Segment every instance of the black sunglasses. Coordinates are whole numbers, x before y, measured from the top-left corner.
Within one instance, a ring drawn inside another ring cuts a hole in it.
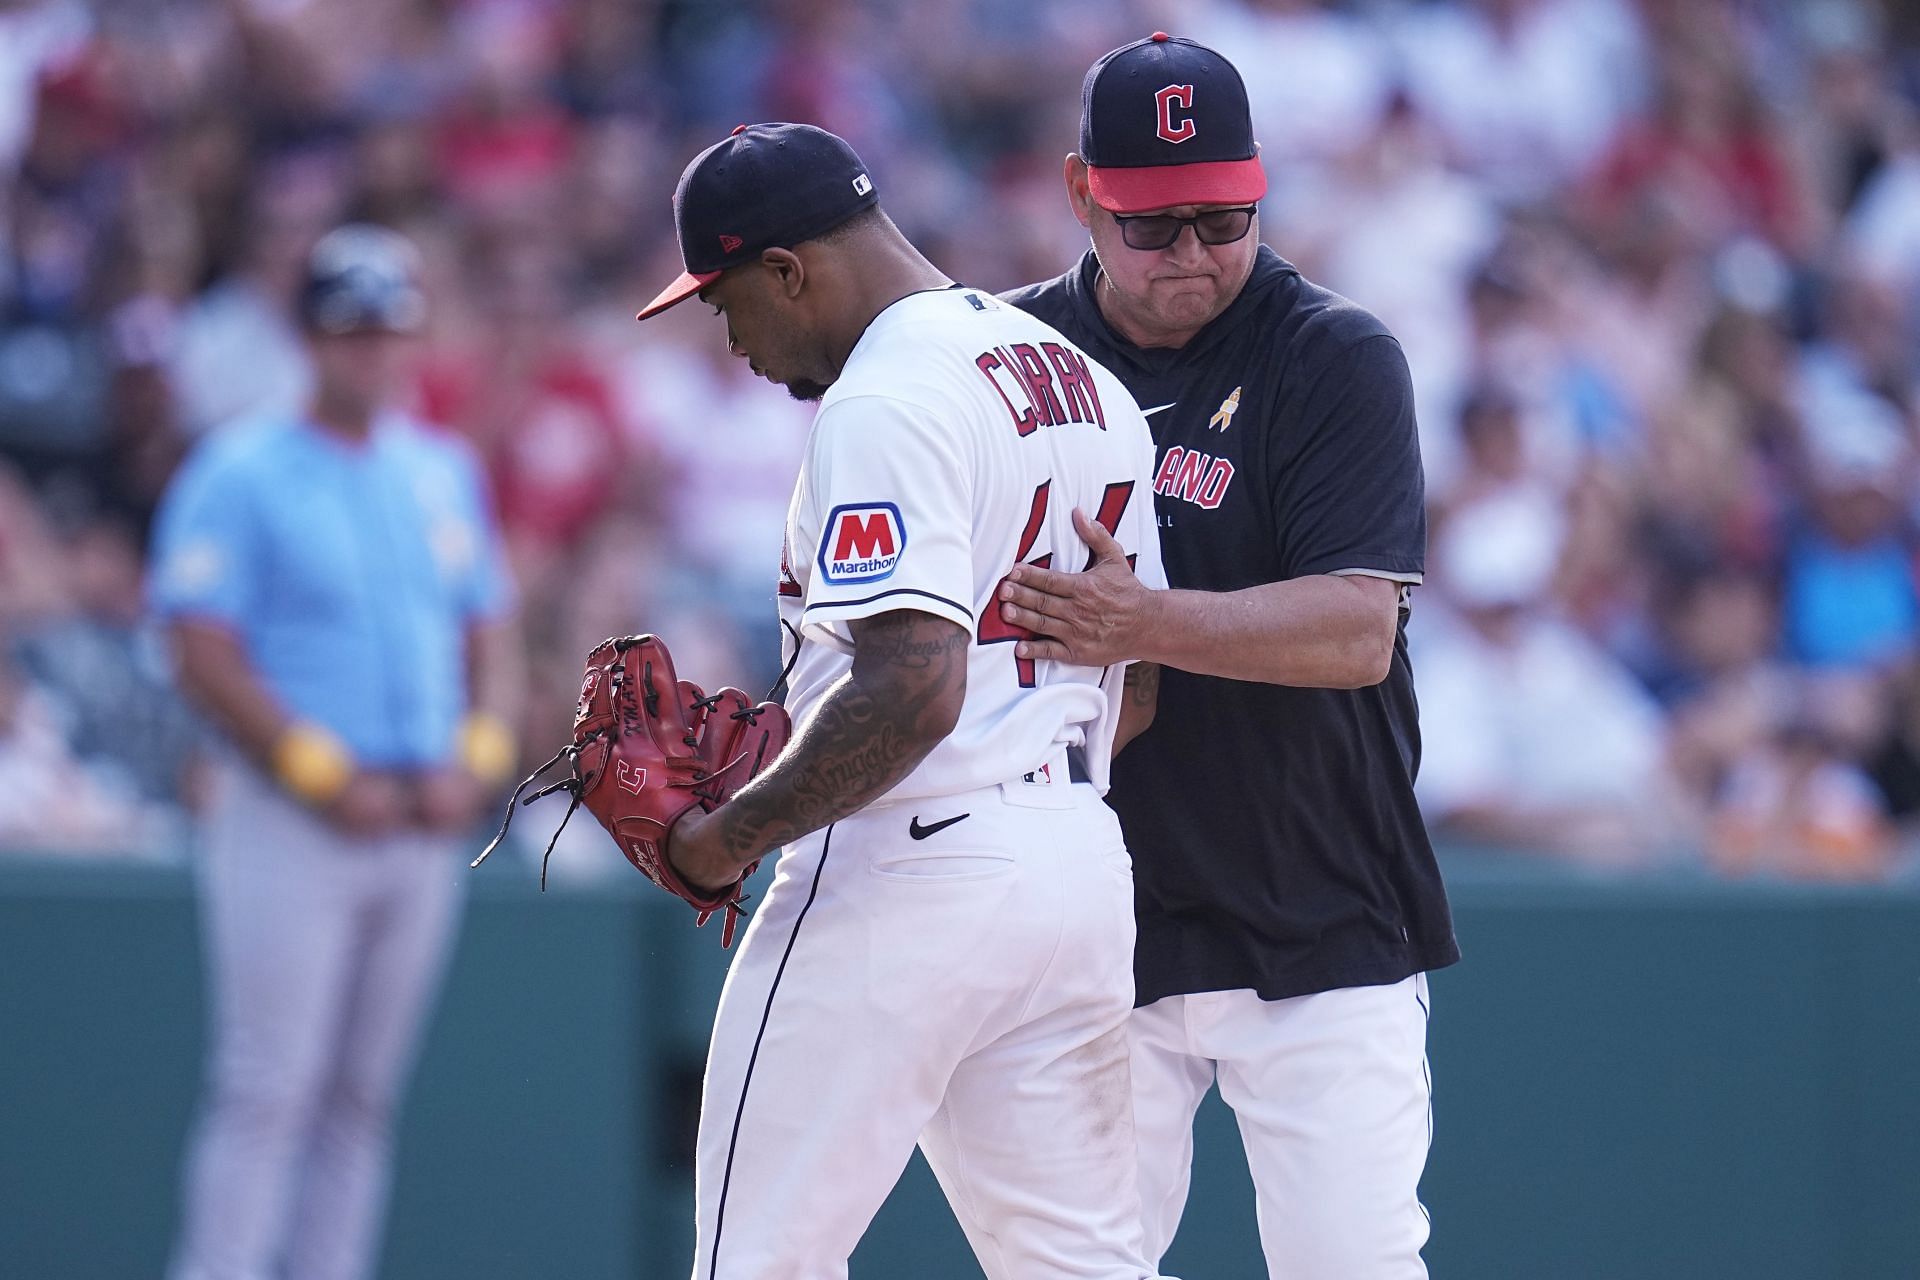
[[[1217,246],[1237,242],[1249,233],[1257,205],[1213,210],[1184,218],[1166,214],[1132,216],[1112,215],[1119,227],[1125,244],[1134,250],[1151,251],[1166,249],[1176,243],[1184,227],[1192,227],[1200,243]]]

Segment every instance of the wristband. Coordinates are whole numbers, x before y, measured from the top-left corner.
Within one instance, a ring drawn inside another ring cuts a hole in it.
[[[509,776],[517,760],[517,748],[513,733],[506,723],[498,717],[484,712],[472,712],[463,720],[458,733],[458,757],[462,766],[478,780],[489,785],[497,784]]]
[[[354,773],[354,763],[350,752],[332,731],[314,722],[296,722],[283,731],[272,747],[271,761],[274,772],[286,789],[301,800],[313,805],[324,805],[339,795]]]

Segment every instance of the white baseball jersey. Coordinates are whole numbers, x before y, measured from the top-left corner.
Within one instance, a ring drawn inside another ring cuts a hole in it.
[[[1121,383],[1047,324],[976,289],[958,287],[909,295],[875,317],[821,404],[789,511],[778,598],[792,670],[787,705],[798,730],[852,663],[851,621],[908,608],[950,619],[973,635],[964,705],[954,732],[887,796],[904,799],[954,794],[1002,782],[1077,746],[1094,784],[1105,790],[1122,686],[1121,669],[1016,660],[1013,642],[1026,634],[1000,620],[996,590],[1016,562],[1076,572],[1088,566],[1090,553],[1073,528],[1071,512],[1078,508],[1113,532],[1147,586],[1165,587],[1151,491],[1155,452],[1147,422]]]

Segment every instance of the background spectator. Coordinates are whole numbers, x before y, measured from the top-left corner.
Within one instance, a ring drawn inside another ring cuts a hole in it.
[[[0,844],[41,853],[152,857],[171,850],[174,833],[163,810],[144,804],[121,778],[88,765],[69,745],[76,735],[68,711],[51,692],[29,680],[10,658],[0,655]]]
[[[199,732],[173,684],[165,649],[141,612],[143,561],[132,531],[121,519],[95,518],[71,532],[61,550],[71,608],[29,629],[19,642],[22,671],[67,710],[68,738],[94,772],[110,775],[128,794],[154,804],[179,808],[199,793]]]
[[[1553,614],[1546,592],[1559,560],[1561,513],[1524,495],[1510,494],[1482,500],[1451,518],[1432,552],[1433,571],[1449,583],[1453,615],[1425,629],[1412,654],[1420,676],[1423,754],[1417,789],[1438,838],[1520,847],[1623,866],[1646,861],[1669,832],[1663,809],[1664,731],[1656,704],[1628,670],[1576,626]]]

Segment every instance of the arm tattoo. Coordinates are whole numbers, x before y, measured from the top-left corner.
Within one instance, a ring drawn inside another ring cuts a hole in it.
[[[1135,706],[1150,707],[1156,704],[1161,678],[1161,668],[1159,663],[1141,662],[1133,663],[1127,667],[1124,682],[1128,700]]]
[[[855,647],[853,670],[834,685],[807,726],[775,764],[717,811],[724,845],[742,864],[860,810],[905,778],[950,731],[965,693],[970,634],[948,620],[904,609],[851,624]]]
[[[1151,725],[1157,713],[1158,692],[1162,674],[1160,664],[1138,661],[1128,665],[1124,678],[1124,691],[1113,748],[1116,755]]]

